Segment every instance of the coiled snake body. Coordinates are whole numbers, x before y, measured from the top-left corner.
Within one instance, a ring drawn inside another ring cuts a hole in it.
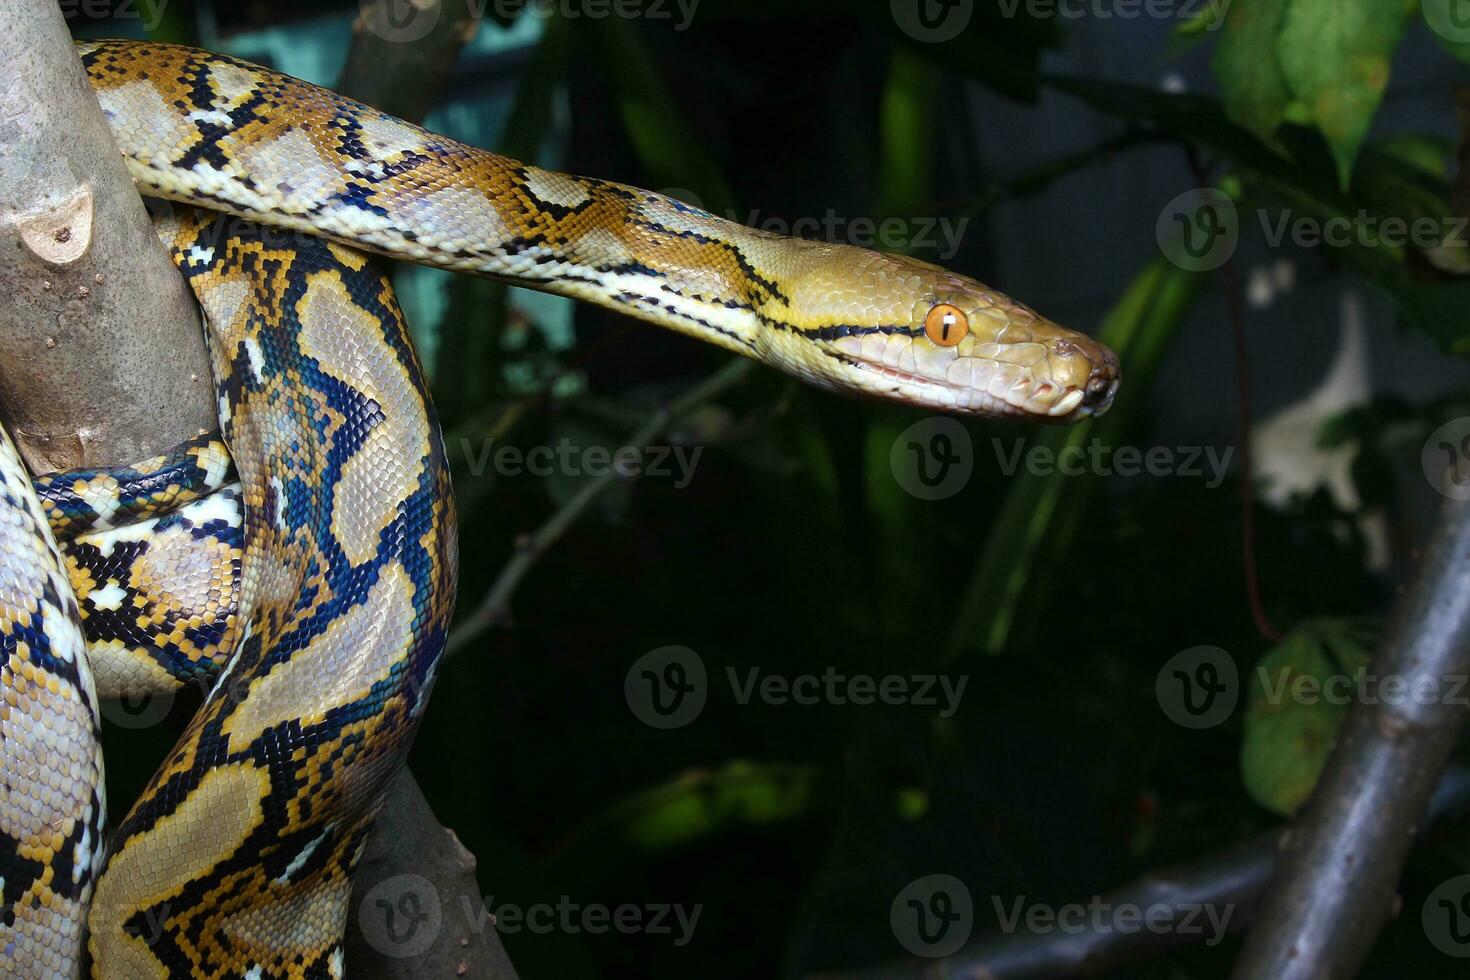
[[[306,83],[217,54],[142,42],[89,42],[77,46],[119,147],[140,190],[179,203],[155,223],[204,310],[224,444],[207,437],[130,468],[57,474],[36,481],[37,499],[7,437],[0,439],[0,745],[0,977],[74,977],[85,923],[94,977],[340,978],[350,872],[424,709],[451,614],[456,567],[454,510],[439,429],[399,310],[384,272],[361,249],[588,300],[737,351],[824,387],[961,413],[1068,421],[1105,410],[1118,384],[1112,353],[974,281],[913,259],[753,232],[659,194],[543,170],[453,142]],[[119,826],[101,877],[103,811],[96,697],[169,689],[201,677],[213,684],[203,707]]]

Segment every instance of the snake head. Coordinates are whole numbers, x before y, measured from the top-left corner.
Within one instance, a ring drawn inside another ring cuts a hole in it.
[[[814,253],[788,298],[785,331],[779,323],[770,338],[773,355],[791,370],[824,386],[959,414],[1026,419],[1066,424],[1107,411],[1120,384],[1119,358],[1103,344],[1042,317],[1029,308],[976,281],[913,258],[826,245],[826,255]]]

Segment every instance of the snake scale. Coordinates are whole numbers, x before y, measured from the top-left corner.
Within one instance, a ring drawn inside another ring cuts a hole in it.
[[[910,258],[756,232],[664,196],[619,184],[542,170],[438,136],[323,89],[229,57],[166,44],[103,40],[77,47],[116,142],[140,191],[168,201],[155,227],[203,309],[222,431],[133,466],[28,478],[7,435],[0,448],[0,978],[73,978],[85,967],[104,978],[339,978],[345,971],[341,946],[353,866],[425,708],[451,615],[456,571],[454,506],[439,428],[398,305],[376,254],[490,277],[595,303],[752,357],[821,387],[962,414],[1069,422],[1107,410],[1119,382],[1113,353],[975,281]],[[206,685],[207,699],[129,813],[105,838],[97,698],[171,689],[190,682]]]

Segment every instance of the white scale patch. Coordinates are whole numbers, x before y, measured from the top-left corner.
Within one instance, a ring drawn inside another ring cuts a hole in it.
[[[280,876],[275,879],[277,884],[285,885],[290,883],[295,875],[301,870],[314,852],[330,834],[333,826],[329,823],[318,836],[306,844],[291,861]]]
[[[115,611],[120,607],[127,594],[114,579],[109,578],[106,585],[102,588],[93,591],[90,596],[90,600],[93,607],[100,610]]]
[[[214,255],[214,251],[213,247],[202,247],[194,245],[189,247],[188,256],[188,260],[191,264],[200,265],[207,265],[213,261]]]
[[[528,165],[525,169],[526,175],[526,188],[540,201],[563,207],[574,208],[587,203],[590,199],[590,195],[585,186],[570,176],[545,170]]]
[[[81,540],[96,547],[102,556],[110,557],[116,544],[120,543],[144,541],[150,538],[159,518],[149,518],[142,521],[119,528],[96,532],[90,532],[82,536]]]
[[[269,481],[275,501],[275,513],[274,518],[277,529],[286,530],[286,495],[284,486],[278,476],[272,476]]]
[[[241,512],[238,500],[234,493],[224,491],[229,488],[222,489],[187,505],[180,512],[196,525],[202,525],[212,521],[220,521],[232,525],[238,525],[241,521]],[[230,484],[231,488],[238,492],[238,484]]]
[[[218,109],[196,110],[189,113],[188,118],[193,122],[204,121],[219,126],[227,127],[232,125],[232,120],[228,113]]]
[[[242,344],[245,350],[251,371],[256,381],[263,381],[264,359],[263,353],[258,342],[252,337],[246,337]]]

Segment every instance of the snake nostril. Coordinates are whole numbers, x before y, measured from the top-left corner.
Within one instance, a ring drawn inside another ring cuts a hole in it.
[[[1117,377],[1101,370],[1095,370],[1084,388],[1083,406],[1093,410],[1110,405],[1117,388]]]

